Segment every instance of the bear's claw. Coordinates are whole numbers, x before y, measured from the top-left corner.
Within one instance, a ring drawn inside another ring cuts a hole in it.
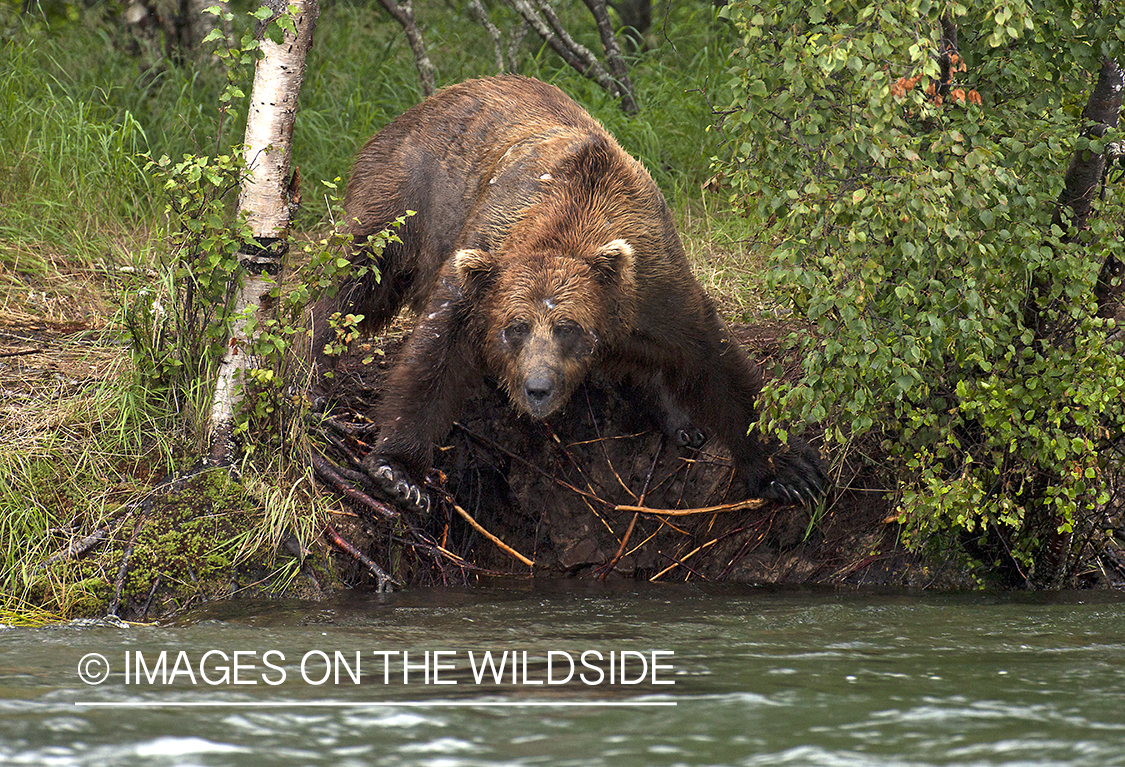
[[[678,429],[675,434],[674,440],[678,447],[688,447],[696,449],[701,448],[706,441],[706,436],[703,431],[693,426],[689,425],[687,427]]]
[[[775,470],[775,476],[764,483],[760,490],[761,497],[792,505],[816,506],[826,493],[830,483],[819,457],[811,447],[803,443],[796,443],[782,449],[771,457],[770,461]]]
[[[413,482],[407,472],[392,461],[378,456],[369,456],[363,462],[364,470],[374,481],[377,487],[397,505],[407,510],[422,514],[428,513],[430,509],[430,496],[420,485]]]

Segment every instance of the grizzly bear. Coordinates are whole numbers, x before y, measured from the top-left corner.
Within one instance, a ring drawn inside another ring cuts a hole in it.
[[[322,351],[332,332],[327,320],[337,311],[364,315],[364,330],[377,332],[406,304],[418,312],[418,321],[390,375],[377,410],[378,440],[363,466],[378,486],[399,504],[424,512],[430,503],[421,483],[431,467],[434,442],[447,434],[470,392],[485,378],[498,381],[518,411],[540,420],[556,414],[587,375],[630,385],[648,395],[664,429],[678,445],[699,447],[709,432],[728,449],[751,494],[785,502],[815,503],[827,483],[817,455],[810,448],[765,444],[750,433],[762,376],[718,317],[713,304],[693,276],[666,202],[646,170],[590,115],[555,86],[519,76],[500,76],[449,86],[403,114],[365,144],[355,161],[343,204],[357,244],[409,211],[415,211],[377,260],[378,271],[344,281],[334,296],[320,300],[312,311],[314,364],[321,373],[331,364]]]

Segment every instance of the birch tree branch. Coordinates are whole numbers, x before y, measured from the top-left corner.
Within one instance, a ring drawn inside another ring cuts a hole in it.
[[[414,57],[415,63],[421,82],[424,95],[428,97],[436,91],[436,80],[435,69],[427,53],[422,33],[415,20],[412,4],[410,0],[380,0],[381,4],[402,27]]]
[[[480,0],[468,0],[467,5],[471,16],[485,29],[492,41],[497,74],[503,74],[506,70],[503,37],[501,32],[491,21],[488,16],[487,11]]]
[[[628,70],[615,36],[608,12],[606,0],[583,0],[595,20],[606,56],[610,72],[618,87],[617,94],[621,100],[621,109],[628,114],[635,114],[639,111],[633,87],[629,78]]]
[[[592,80],[608,92],[621,99],[622,109],[628,113],[636,113],[637,107],[627,76],[623,81],[613,76],[591,51],[574,40],[565,29],[546,0],[506,0],[519,13],[531,27],[566,63],[584,76]],[[605,11],[605,3],[601,1],[600,5],[608,26],[608,15]],[[603,32],[602,40],[605,45],[606,38]],[[620,52],[617,48],[617,55],[620,60]],[[608,35],[612,38],[611,28]]]

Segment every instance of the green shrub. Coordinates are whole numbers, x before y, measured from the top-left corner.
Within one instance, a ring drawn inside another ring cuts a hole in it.
[[[1110,185],[1089,230],[1075,240],[1051,225],[1052,210],[1082,126],[1080,114],[1104,55],[1120,55],[1125,23],[1109,9],[1059,3],[1001,3],[982,8],[901,0],[881,4],[734,2],[726,11],[745,41],[732,58],[731,154],[720,166],[733,188],[732,203],[768,230],[771,283],[791,296],[794,313],[813,330],[804,337],[804,375],[800,382],[770,386],[765,400],[769,427],[784,431],[779,420],[823,422],[838,459],[855,440],[876,438],[896,477],[900,519],[916,543],[935,531],[956,531],[964,541],[993,541],[1018,573],[1043,584],[1064,574],[1072,529],[1092,533],[1107,503],[1105,446],[1121,436],[1125,371],[1119,344],[1107,341],[1107,323],[1096,316],[1093,287],[1105,257],[1123,254],[1119,226],[1123,190]],[[948,9],[961,34],[953,81],[944,101],[936,97],[941,13]]]

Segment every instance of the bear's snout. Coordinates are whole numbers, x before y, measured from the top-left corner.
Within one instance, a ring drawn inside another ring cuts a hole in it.
[[[529,403],[534,407],[547,405],[554,392],[554,382],[548,376],[537,376],[526,380],[524,389]]]
[[[544,419],[556,411],[564,403],[559,380],[555,371],[548,368],[543,368],[529,374],[524,380],[522,390],[522,403],[517,403],[532,417],[538,419]]]

